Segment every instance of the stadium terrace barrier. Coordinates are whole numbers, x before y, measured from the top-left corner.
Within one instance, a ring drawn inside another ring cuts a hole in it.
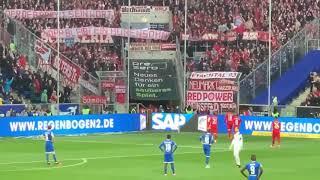
[[[51,125],[55,134],[64,135],[76,135],[83,134],[104,133],[127,132],[141,131],[146,128],[146,116],[138,114],[113,114],[111,115],[86,115],[64,116],[23,117],[8,117],[0,119],[0,137],[12,137],[33,136],[37,136],[42,135],[47,126]]]
[[[198,131],[198,119],[206,118],[207,115],[184,114],[162,113],[152,113],[152,129],[157,130],[164,130],[169,131],[173,130],[188,131]],[[314,138],[320,138],[320,119],[312,118],[301,118],[281,117],[279,119],[281,123],[281,136],[284,137]],[[241,121],[240,132],[245,135],[262,136],[271,136],[271,127],[273,119],[272,117],[246,116],[241,116]],[[227,133],[227,128],[224,119],[224,115],[218,115],[218,133]],[[204,120],[203,123],[207,123]]]
[[[30,106],[33,106],[38,109],[44,110],[48,109],[53,115],[57,115],[58,114],[57,109],[57,104],[35,104],[31,105],[19,104],[6,104],[0,106],[0,117],[5,117],[8,111],[11,110],[15,112],[16,114],[16,116],[21,116],[18,114],[22,114],[24,111],[28,111],[30,108]],[[80,114],[80,110],[81,104],[74,103],[70,103],[66,104],[62,103],[60,104],[59,105],[59,114],[62,115],[78,115]]]

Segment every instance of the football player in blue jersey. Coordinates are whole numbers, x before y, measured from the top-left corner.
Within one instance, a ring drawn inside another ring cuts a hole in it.
[[[51,153],[53,156],[53,157],[55,164],[59,164],[59,162],[57,160],[55,152],[53,142],[54,144],[54,135],[52,131],[52,126],[49,125],[47,128],[47,132],[46,130],[43,135],[45,139],[45,146],[46,160],[48,165],[50,165],[49,156]]]
[[[256,155],[251,155],[251,162],[246,165],[241,171],[242,175],[246,177],[247,178],[249,179],[247,180],[259,180],[261,176],[263,173],[262,165],[258,162],[256,160]],[[246,175],[245,172],[247,170],[249,175]]]
[[[210,168],[209,162],[211,153],[211,145],[213,144],[214,140],[214,138],[211,133],[207,132],[203,134],[200,138],[201,143],[203,144],[203,148],[204,154],[206,158],[205,162],[206,164],[206,168]]]
[[[172,172],[173,175],[177,175],[175,173],[174,163],[174,159],[173,155],[177,148],[177,146],[175,142],[171,140],[171,135],[167,135],[167,139],[162,142],[159,147],[162,152],[164,153],[164,174],[166,177],[167,173],[167,168],[168,164],[171,164],[171,168]]]

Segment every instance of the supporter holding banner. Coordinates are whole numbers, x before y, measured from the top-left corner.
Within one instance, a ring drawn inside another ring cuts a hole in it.
[[[42,59],[44,63],[48,64],[51,56],[51,48],[48,47],[43,43],[39,40],[36,40],[34,49],[35,49],[36,54]]]
[[[109,21],[113,21],[114,17],[114,10],[67,10],[63,11],[60,11],[59,17],[63,19],[75,19],[73,18],[82,19],[88,19],[93,18],[91,19],[99,18],[108,19]],[[54,18],[52,19],[58,18],[58,12],[56,11],[39,11],[20,9],[7,9],[3,12],[5,12],[5,14],[12,18],[23,19],[35,19]]]

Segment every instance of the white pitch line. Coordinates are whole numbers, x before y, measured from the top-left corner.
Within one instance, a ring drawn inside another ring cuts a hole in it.
[[[161,156],[164,154],[160,154],[158,153],[156,154],[150,154],[136,155],[126,156],[122,155],[116,156],[109,156],[93,157],[81,158],[83,159],[90,160],[105,159],[122,158],[126,158],[143,157],[157,156]],[[0,165],[4,165],[19,164],[28,164],[44,162],[45,161],[29,161],[27,162],[14,162],[0,163]],[[176,153],[175,155],[193,154],[199,154],[203,152],[185,152],[183,153]],[[79,160],[79,158],[75,158],[71,159],[66,159],[63,161],[70,161]],[[214,151],[215,152],[225,152],[229,150],[224,149],[226,150]]]
[[[83,143],[90,143],[105,144],[122,145],[128,145],[145,146],[156,146],[156,144],[149,144],[147,143],[143,144],[145,143],[140,144],[126,143],[118,143],[103,141],[87,141],[79,140],[81,141],[75,140],[58,140],[62,142],[66,142]],[[201,149],[203,148],[201,144],[198,146],[182,145],[178,145],[178,147],[184,148]],[[227,148],[218,148],[214,147],[214,149],[218,149],[223,150]]]
[[[78,163],[74,164],[67,165],[63,166],[47,167],[39,168],[33,168],[23,169],[7,170],[0,170],[0,172],[10,172],[25,171],[30,171],[45,170],[59,169],[73,167],[80,166],[86,164],[88,162],[86,158],[81,158],[82,161]],[[36,161],[32,162],[35,163],[35,162]],[[42,162],[44,161],[39,161]],[[79,160],[78,158],[77,160]],[[16,164],[18,164],[17,162]]]
[[[126,143],[118,143],[103,141],[87,141],[79,140],[81,141],[77,140],[59,140],[57,141],[66,142],[82,143],[92,143],[103,144],[107,144],[122,145],[129,145],[144,146],[153,146],[156,144],[141,143],[142,144]]]

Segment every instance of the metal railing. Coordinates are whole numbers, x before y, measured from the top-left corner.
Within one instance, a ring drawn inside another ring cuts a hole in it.
[[[81,114],[83,107],[87,106],[91,109],[91,114],[101,114],[106,110],[113,112],[116,110],[112,109],[113,104],[106,104],[104,105],[100,104],[92,105],[94,104],[89,105],[80,103],[62,103],[58,105],[59,104],[49,103],[42,103],[40,104],[8,104],[0,105],[0,117],[3,117],[8,116],[8,111],[12,111],[15,115],[13,116],[23,116],[23,113],[32,112],[40,112],[42,113],[38,114],[43,116],[50,112],[54,115],[76,115]],[[59,111],[58,109],[59,106]]]
[[[276,107],[279,113],[280,113],[280,117],[288,117],[311,118],[320,118],[320,107],[316,106],[284,106],[280,105]],[[0,105],[0,117],[4,117],[11,108],[14,112],[18,114],[22,112],[23,110],[29,112],[33,110],[40,110],[44,111],[49,110],[54,115],[58,114],[58,108],[57,104],[7,104],[3,105]],[[273,106],[252,104],[239,104],[239,113],[243,115],[244,114],[255,116],[270,116],[270,113],[274,107]],[[65,104],[59,104],[60,109],[59,115],[72,115],[81,114],[81,111],[84,106],[88,106],[86,104],[76,103]],[[117,109],[112,108],[116,106],[113,104],[107,104],[105,105],[89,105],[92,114],[113,113],[118,112]],[[143,113],[152,112],[152,110],[140,103],[131,103],[129,109],[129,111],[120,113],[129,113],[134,107],[137,113]],[[291,108],[294,111],[286,111]],[[179,112],[184,112],[182,108]],[[219,112],[219,114],[224,114],[224,112]]]
[[[307,25],[290,40],[272,55],[271,62],[270,73],[271,71],[271,82],[279,78],[283,74],[290,68],[294,66],[299,60],[302,57],[310,50],[319,49],[319,20],[317,19]],[[260,93],[264,90],[268,88],[268,79],[269,75],[268,59],[267,59],[254,70],[243,79],[240,82],[240,103],[244,104],[249,103]]]

